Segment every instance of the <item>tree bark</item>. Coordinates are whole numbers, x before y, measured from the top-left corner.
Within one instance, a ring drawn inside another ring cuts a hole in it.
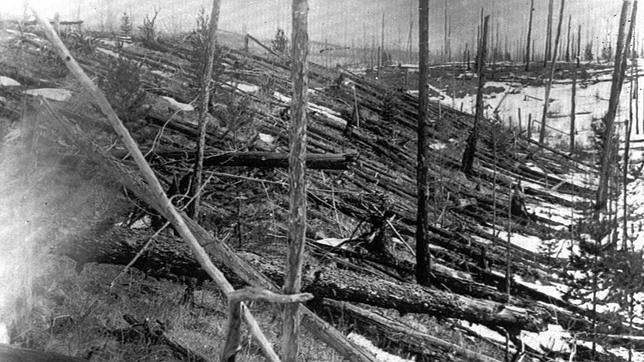
[[[327,298],[349,302],[363,303],[377,307],[397,310],[403,313],[416,313],[461,319],[492,327],[500,326],[509,328],[536,331],[550,318],[547,311],[538,309],[528,311],[521,308],[506,307],[501,303],[458,295],[411,283],[389,280],[371,275],[359,273],[348,269],[339,269],[335,264],[315,265],[315,272],[303,275],[302,284],[302,292],[312,293],[316,298]],[[115,226],[99,237],[94,232],[74,238],[53,251],[61,255],[67,255],[82,265],[89,262],[120,264],[127,264],[147,241],[151,235],[147,230],[134,230]],[[166,236],[158,236],[153,246],[138,259],[133,266],[153,276],[171,278],[175,275],[185,275],[203,280],[207,279],[207,275],[194,260],[189,249],[186,245]],[[279,284],[285,279],[283,262],[274,257],[266,257],[250,253],[238,253],[240,258],[269,279],[272,283]],[[238,286],[242,286],[245,281],[231,274],[229,279]],[[221,265],[222,269],[228,274],[230,269]]]
[[[561,28],[563,20],[564,9],[565,5],[565,0],[561,0],[560,12],[559,17],[556,39],[555,40],[554,53],[553,51],[549,78],[548,82],[546,86],[545,94],[544,105],[541,123],[541,127],[539,141],[540,144],[543,145],[545,141],[546,126],[547,116],[549,105],[550,94],[555,71],[555,67],[557,59],[557,53],[561,32]]]
[[[552,25],[553,13],[553,0],[549,0],[548,6],[548,10],[547,25],[545,42],[544,63],[544,68],[546,67],[548,62],[551,58]]]
[[[629,46],[633,29],[633,25],[637,11],[637,2],[634,3],[631,18],[631,26],[628,37],[625,38],[625,29],[628,16],[628,12],[631,2],[630,0],[624,0],[621,13],[617,42],[615,53],[615,59],[608,112],[604,118],[604,129],[603,138],[604,144],[601,156],[600,175],[599,185],[597,191],[595,207],[595,217],[598,218],[601,211],[606,209],[606,205],[608,200],[608,183],[611,173],[612,166],[611,161],[613,155],[612,148],[612,140],[615,131],[615,127],[614,123],[617,112],[622,85],[625,72],[625,65],[623,61],[625,51]]]
[[[428,32],[429,14],[429,0],[419,0],[419,82],[418,87],[419,91],[417,137],[417,202],[416,229],[416,279],[419,284],[426,285],[430,284],[431,258],[428,246],[429,242],[428,237],[429,187],[428,181],[429,161],[428,143],[427,139],[429,130],[428,117],[428,74],[429,36]]]
[[[569,15],[568,26],[567,36],[566,49],[565,58],[566,62],[570,62],[571,58],[570,59],[570,54],[571,34],[571,15]]]
[[[197,158],[194,166],[194,170],[191,195],[195,198],[189,206],[189,213],[193,218],[197,219],[199,215],[201,196],[201,188],[203,176],[203,164],[206,142],[205,144],[207,130],[208,120],[207,116],[210,98],[210,87],[212,79],[215,54],[216,50],[216,34],[218,26],[220,7],[220,0],[213,0],[209,26],[208,43],[206,51],[207,57],[201,78],[199,101],[199,114],[198,118],[199,132],[197,147]]]
[[[525,72],[529,71],[530,58],[531,54],[530,55],[531,46],[532,26],[533,22],[534,6],[534,0],[530,0],[530,11],[528,29],[526,48],[525,67]]]
[[[479,126],[480,119],[484,116],[483,93],[483,89],[485,82],[484,66],[487,50],[486,52],[487,44],[489,19],[489,15],[485,17],[481,42],[478,52],[477,68],[478,80],[478,84],[475,115],[473,123],[472,129],[469,135],[462,159],[461,170],[467,175],[471,174],[474,160],[476,153],[476,148],[478,140]]]
[[[307,203],[305,174],[306,170],[305,157],[306,153],[307,135],[308,71],[309,40],[308,35],[308,13],[309,9],[308,0],[292,0],[292,68],[291,72],[292,90],[291,112],[292,116],[289,139],[290,148],[289,157],[289,209],[288,218],[289,222],[288,239],[287,270],[283,290],[284,294],[295,294],[300,292],[302,268],[306,242],[306,223]],[[286,304],[283,311],[283,330],[282,343],[283,359],[288,362],[296,362],[299,346],[300,312],[299,304]]]

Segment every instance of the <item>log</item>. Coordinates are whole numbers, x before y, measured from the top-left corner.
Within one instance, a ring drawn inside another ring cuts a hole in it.
[[[415,354],[418,360],[453,360],[454,355],[468,361],[485,362],[493,362],[498,360],[470,350],[433,336],[416,330],[404,323],[346,302],[340,302],[324,298],[321,302],[322,307],[328,307],[333,311],[340,311],[344,319],[349,321],[360,333],[371,335],[374,339],[383,341],[379,344],[395,347],[409,353]]]
[[[520,329],[532,331],[538,331],[548,318],[546,311],[536,308],[535,311],[525,312],[506,308],[500,303],[461,296],[411,283],[394,282],[348,270],[340,270],[332,265],[325,265],[303,276],[303,292],[311,293],[317,298],[325,298],[366,304],[382,308],[396,309],[402,313],[416,313],[461,319],[495,328],[499,326],[515,330]],[[56,249],[55,253],[68,256],[79,263],[95,262],[117,264],[127,264],[137,253],[140,247],[146,243],[151,235],[149,231],[133,230],[115,226],[99,237],[93,233],[75,238]],[[182,275],[205,280],[206,275],[193,258],[187,246],[167,236],[158,236],[155,245],[142,255],[133,266],[153,276],[162,277],[170,277]],[[275,284],[281,284],[284,277],[283,262],[275,258],[265,257],[249,253],[240,253],[242,260],[267,277]],[[234,284],[243,283],[239,277],[235,277],[229,268],[221,268]]]
[[[252,151],[250,152],[232,152],[206,156],[203,163],[204,167],[244,167],[267,168],[288,168],[288,154],[273,152],[262,152]],[[308,153],[305,160],[307,169],[338,170],[344,170],[348,169],[349,165],[356,161],[358,153],[330,154],[314,154]],[[184,159],[187,153],[191,160],[194,159],[194,154],[178,151],[156,152],[156,155],[166,158],[175,159]]]

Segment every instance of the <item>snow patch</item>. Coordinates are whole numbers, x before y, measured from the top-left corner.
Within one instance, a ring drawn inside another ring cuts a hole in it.
[[[160,97],[169,103],[169,107],[176,111],[184,111],[188,112],[190,111],[194,111],[194,107],[192,105],[179,102],[173,98],[165,96]]]
[[[0,344],[10,344],[10,340],[9,331],[7,325],[3,323],[0,323]]]
[[[269,134],[259,133],[259,135],[258,136],[260,140],[268,144],[272,144],[275,142],[276,138],[273,136]]]
[[[388,362],[412,362],[416,359],[409,360],[389,353],[378,348],[374,346],[372,342],[363,336],[352,332],[346,337],[350,340],[359,346],[374,354],[377,361]]]
[[[333,247],[336,247],[349,240],[348,238],[324,238],[326,239],[315,240],[315,244],[316,243]]]
[[[20,86],[21,84],[17,81],[11,78],[4,76],[0,76],[0,86],[8,87],[15,86]]]
[[[549,324],[547,330],[539,333],[522,331],[521,334],[521,340],[528,346],[540,352],[550,351],[566,353],[570,353],[572,349],[569,341],[572,341],[572,336],[560,326],[558,325]]]
[[[35,96],[41,96],[46,99],[57,101],[62,101],[60,102],[66,101],[70,99],[72,95],[71,91],[65,89],[57,88],[41,88],[37,89],[30,89],[23,92],[25,94]]]

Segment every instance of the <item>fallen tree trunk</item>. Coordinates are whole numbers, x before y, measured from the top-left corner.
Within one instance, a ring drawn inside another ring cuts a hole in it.
[[[324,298],[321,302],[321,307],[342,313],[342,317],[352,323],[360,333],[369,335],[381,341],[380,345],[385,345],[417,355],[417,360],[453,360],[454,355],[467,361],[486,362],[493,362],[498,360],[462,347],[425,333],[413,329],[408,325],[374,312],[361,308],[349,303],[336,301]]]
[[[207,155],[204,160],[203,167],[244,167],[267,168],[288,168],[288,154],[275,152],[229,152],[227,153],[216,154]],[[346,170],[351,163],[355,162],[357,155],[356,153],[346,153],[342,154],[306,154],[306,165],[308,169],[339,170]],[[172,159],[177,160],[181,159],[191,162],[194,158],[194,153],[183,151],[157,151],[155,154],[166,159]],[[120,158],[126,156],[127,152],[123,150],[112,151],[113,156]]]
[[[303,276],[303,291],[311,293],[317,298],[327,298],[345,301],[362,303],[383,308],[395,309],[403,313],[417,313],[461,319],[492,327],[501,326],[515,330],[519,329],[537,331],[545,321],[546,313],[505,308],[502,304],[490,301],[465,297],[411,283],[393,282],[328,265],[320,266],[316,271]],[[118,264],[127,264],[150,237],[150,232],[114,227],[99,237],[94,234],[74,239],[57,249],[56,253],[68,256],[80,263],[95,262]],[[152,248],[143,254],[134,266],[154,276],[171,277],[179,275],[194,277],[204,281],[206,275],[195,261],[185,245],[167,237],[160,236]],[[283,280],[283,262],[278,260],[243,252],[242,259],[260,273],[267,276],[272,283],[279,285]],[[239,277],[234,278],[226,267],[221,268],[234,283],[244,283]]]

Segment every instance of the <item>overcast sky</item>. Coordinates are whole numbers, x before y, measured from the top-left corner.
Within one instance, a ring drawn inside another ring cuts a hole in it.
[[[370,43],[375,40],[379,42],[382,14],[385,13],[385,47],[408,48],[410,24],[413,20],[412,41],[413,47],[417,48],[418,0],[310,0],[310,35],[312,39],[337,43],[356,44]],[[443,42],[444,10],[447,2],[447,11],[452,27],[452,43],[455,50],[474,38],[481,8],[488,14],[492,15],[492,26],[498,27],[501,43],[507,37],[510,44],[526,37],[530,0],[430,0],[430,49],[440,48]],[[201,6],[209,10],[212,2],[208,0],[30,0],[31,3],[41,7],[46,15],[52,16],[57,10],[63,19],[78,15],[91,24],[97,24],[110,13],[116,24],[121,13],[126,10],[132,14],[136,25],[140,25],[144,14],[151,13],[153,8],[160,8],[159,25],[168,31],[180,28],[187,30],[194,26],[194,17]],[[273,35],[278,26],[290,33],[290,0],[222,0],[220,25],[222,29],[240,32],[245,28],[252,34],[265,38]],[[622,0],[566,0],[563,32],[566,36],[568,14],[572,15],[573,30],[579,24],[583,25],[582,36],[585,42],[593,34],[597,44],[616,32]],[[535,0],[533,35],[538,53],[543,49],[548,0]],[[21,13],[23,4],[18,0],[0,0],[0,11],[4,13]],[[558,14],[560,0],[555,0],[555,13]],[[644,29],[644,24],[639,20],[638,29]]]

